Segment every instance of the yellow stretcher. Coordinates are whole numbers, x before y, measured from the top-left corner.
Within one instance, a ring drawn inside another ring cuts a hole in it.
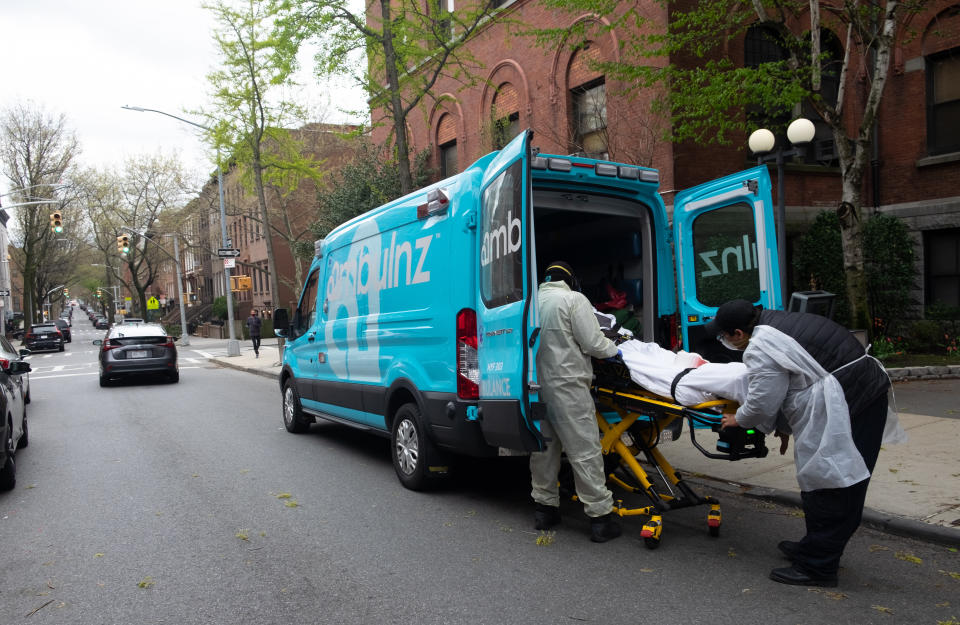
[[[719,536],[721,513],[719,501],[713,497],[698,495],[664,457],[657,446],[663,432],[670,432],[679,437],[684,419],[688,421],[691,441],[706,457],[729,460],[767,456],[763,433],[731,427],[721,431],[716,453],[707,451],[696,440],[695,430],[709,428],[718,432],[723,411],[736,408],[737,404],[724,399],[688,407],[678,404],[670,398],[659,396],[644,390],[630,379],[629,371],[623,363],[594,360],[595,380],[593,390],[597,406],[597,419],[602,435],[601,442],[604,456],[619,462],[615,470],[608,472],[608,482],[631,493],[643,493],[652,505],[634,508],[625,506],[622,499],[615,500],[614,512],[621,516],[648,516],[641,533],[648,549],[656,549],[660,543],[663,513],[669,510],[701,505],[710,505],[707,520],[709,535]],[[642,455],[656,471],[666,492],[661,492],[637,458]]]

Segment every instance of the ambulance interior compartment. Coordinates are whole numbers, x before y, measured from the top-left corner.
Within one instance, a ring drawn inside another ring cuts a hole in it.
[[[535,189],[533,194],[534,204],[534,231],[538,282],[542,279],[549,262],[566,261],[571,265],[581,285],[581,290],[595,306],[611,300],[606,284],[626,294],[626,304],[630,314],[639,318],[641,334],[635,337],[650,342],[662,338],[656,328],[656,259],[650,208],[642,203],[622,198],[600,195]]]

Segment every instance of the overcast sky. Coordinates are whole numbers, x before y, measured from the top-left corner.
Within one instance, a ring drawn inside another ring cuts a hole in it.
[[[101,167],[119,165],[125,157],[161,151],[168,155],[176,150],[189,168],[202,170],[212,167],[212,159],[193,127],[161,115],[123,110],[125,104],[161,110],[188,119],[186,111],[209,106],[207,75],[218,59],[212,35],[215,22],[210,11],[201,8],[201,0],[0,0],[0,38],[5,58],[0,67],[0,109],[19,102],[32,102],[51,114],[63,113],[81,141],[81,165]],[[327,109],[326,121],[342,121],[346,118],[325,101],[332,87],[319,87],[306,70],[299,80],[308,87],[303,96],[313,108]],[[338,89],[338,99],[356,102],[363,97],[355,90]],[[7,180],[0,180],[0,192],[8,191]],[[311,69],[307,54],[304,70]]]

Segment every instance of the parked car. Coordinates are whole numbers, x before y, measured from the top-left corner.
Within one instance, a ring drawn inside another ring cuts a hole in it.
[[[65,343],[69,343],[72,342],[72,334],[71,327],[70,323],[66,320],[61,318],[62,319],[55,319],[53,323],[57,326],[61,333]]]
[[[165,374],[170,382],[178,382],[179,374],[175,338],[169,335],[161,325],[144,323],[131,325],[121,324],[110,328],[105,339],[94,340],[93,344],[101,347],[99,355],[99,381],[101,387],[108,386],[112,381],[132,374],[155,373]]]
[[[26,408],[25,404],[27,400],[23,392],[23,377],[31,370],[30,364],[20,358],[7,361],[6,366],[0,366],[0,418],[0,478],[0,492],[14,489],[16,482],[16,469],[14,458],[16,451],[27,447],[29,441]]]
[[[4,337],[0,335],[0,371],[8,372],[10,368],[11,363],[22,360],[31,353],[29,349],[23,349],[17,350],[11,342]],[[29,404],[31,400],[30,391],[29,369],[21,374],[19,379],[22,390],[23,400],[25,404]]]
[[[132,317],[121,317],[117,322],[118,325],[122,324],[123,325],[130,325],[135,324],[144,323],[144,319],[140,318]]]
[[[33,324],[25,334],[22,342],[24,347],[32,351],[51,350],[64,351],[64,340],[59,328],[52,322],[47,323]]]
[[[110,325],[108,319],[105,317],[100,316],[95,318],[94,323],[94,327],[97,329],[108,329]]]

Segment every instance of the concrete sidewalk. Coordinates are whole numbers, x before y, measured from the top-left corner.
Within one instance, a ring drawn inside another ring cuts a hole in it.
[[[868,493],[864,524],[884,531],[960,547],[960,419],[900,413],[900,422],[910,439],[907,443],[882,447]],[[734,462],[707,458],[691,444],[689,430],[686,424],[679,440],[662,443],[660,448],[667,460],[687,478],[698,483],[708,491],[712,488],[799,505],[799,490],[796,482],[792,445],[785,456],[779,456],[779,439],[767,436],[767,443],[771,448],[767,458],[749,459]],[[280,370],[280,355],[276,339],[266,339],[261,346],[259,358],[255,358],[249,341],[241,343],[241,355],[232,357],[215,357],[210,360],[220,365],[276,379]],[[697,441],[708,451],[715,450],[717,435],[707,430],[696,430]]]

